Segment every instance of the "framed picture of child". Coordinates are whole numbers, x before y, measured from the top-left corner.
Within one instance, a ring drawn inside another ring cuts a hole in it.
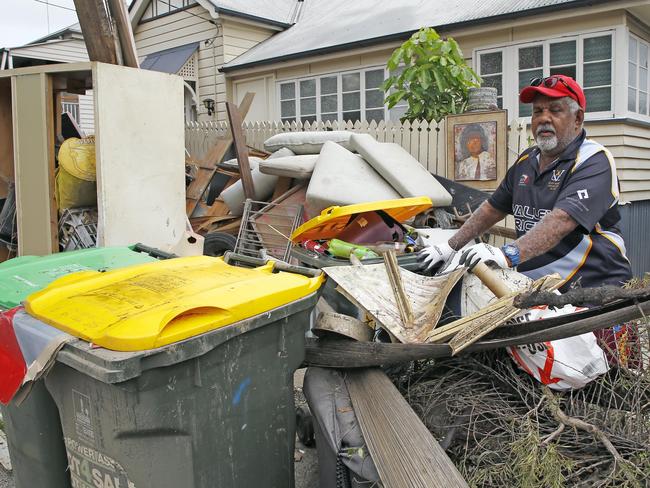
[[[475,188],[486,190],[495,189],[505,175],[507,164],[506,149],[507,111],[492,111],[490,112],[473,112],[457,115],[449,115],[446,120],[447,134],[447,177],[455,181],[461,182]]]

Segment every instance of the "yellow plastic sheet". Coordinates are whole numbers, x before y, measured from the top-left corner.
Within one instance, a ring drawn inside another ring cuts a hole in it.
[[[121,351],[132,351],[149,349],[172,343],[216,329],[291,303],[316,291],[323,281],[324,277],[312,278],[285,272],[273,273],[272,263],[258,268],[249,269],[228,265],[220,258],[196,256],[168,260],[133,266],[103,273],[91,271],[72,274],[56,280],[43,290],[28,297],[24,306],[30,314],[59,329],[106,348]]]

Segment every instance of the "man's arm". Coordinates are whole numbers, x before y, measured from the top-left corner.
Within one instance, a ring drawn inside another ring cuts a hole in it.
[[[455,250],[460,249],[473,239],[479,236],[505,217],[505,213],[498,210],[486,200],[470,217],[453,236],[449,239],[448,243],[451,248]]]
[[[561,240],[579,225],[568,213],[561,209],[556,208],[545,216],[524,235],[513,243],[519,248],[520,254],[520,262],[523,262],[545,253],[557,245]]]

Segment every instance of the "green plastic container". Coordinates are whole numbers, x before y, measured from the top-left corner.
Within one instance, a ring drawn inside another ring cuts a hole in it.
[[[33,383],[31,393],[21,405],[10,404],[2,408],[16,488],[70,488],[71,484],[68,472],[68,464],[58,409],[52,398],[45,388],[43,381]],[[78,250],[41,257],[33,256],[18,257],[0,264],[0,309],[8,309],[18,306],[29,295],[43,288],[58,277],[77,271],[111,269],[153,261],[154,257],[142,252],[137,252],[128,247],[114,247]]]
[[[295,432],[293,373],[304,360],[304,336],[318,295],[314,294],[256,316],[168,346],[142,352],[119,352],[91,348],[84,341],[72,341],[58,354],[56,363],[45,379],[45,385],[59,407],[73,486],[110,486],[124,488],[251,488],[266,487],[289,488],[294,486],[293,463]]]
[[[0,263],[0,309],[8,309],[16,307],[29,295],[43,288],[58,277],[78,271],[91,270],[106,270],[154,261],[155,258],[145,253],[135,251],[129,247],[99,248],[85,249],[46,256],[27,256],[19,257]]]

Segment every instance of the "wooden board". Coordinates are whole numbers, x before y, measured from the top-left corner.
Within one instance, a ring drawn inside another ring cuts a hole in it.
[[[241,114],[237,106],[231,102],[226,102],[226,107],[231,129],[232,136],[235,149],[236,157],[238,162],[244,193],[247,199],[255,200],[255,189],[248,157],[248,150],[245,141],[245,137],[242,130],[242,122],[247,114]]]
[[[226,137],[218,139],[216,143],[202,160],[196,162],[198,169],[196,179],[187,187],[186,215],[191,217],[202,198],[210,183],[217,169],[217,164],[222,160],[232,143],[232,137]],[[239,106],[239,111],[243,118],[248,112],[254,98],[254,94],[248,92]]]
[[[108,0],[108,6],[116,26],[124,63],[124,65],[135,68],[139,68],[139,64],[133,32],[126,5],[123,0]]]
[[[367,445],[384,487],[397,488],[468,488],[468,485],[448,456],[383,371],[376,369],[363,369],[346,372],[346,382],[353,407]]]
[[[13,181],[14,177],[13,129],[12,114],[12,105],[11,80],[7,78],[0,79],[0,199],[6,198],[8,189],[7,183]]]
[[[103,0],[74,0],[74,4],[79,22],[84,35],[84,40],[90,61],[96,61],[113,64],[117,64],[117,59],[116,46],[112,32],[109,18]]]
[[[53,98],[51,76],[44,74],[31,74],[12,77],[12,104],[14,127],[14,140],[16,195],[18,239],[18,255],[47,255],[58,251],[58,244],[56,239],[57,223],[57,212],[54,203],[54,151]]]

